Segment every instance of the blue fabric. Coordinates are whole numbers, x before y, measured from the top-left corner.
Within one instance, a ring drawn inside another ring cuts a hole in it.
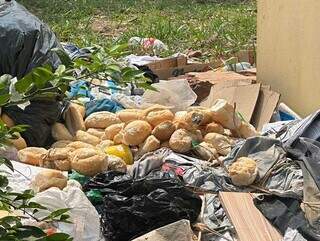
[[[88,116],[93,113],[103,111],[107,111],[115,113],[120,110],[124,109],[120,104],[112,100],[108,99],[103,99],[99,100],[92,100],[88,102],[85,104],[86,110],[86,116]]]
[[[280,111],[279,112],[281,121],[284,121],[295,120],[295,117],[292,116],[287,113]]]
[[[82,97],[87,97],[91,99],[94,97],[91,94],[89,87],[89,83],[86,81],[82,80],[80,81],[79,81],[70,85],[69,97],[76,97],[80,95]]]

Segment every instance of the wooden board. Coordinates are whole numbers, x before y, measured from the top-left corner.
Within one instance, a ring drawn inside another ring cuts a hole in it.
[[[269,123],[276,108],[280,99],[280,94],[271,90],[269,90],[266,88],[261,88],[260,92],[252,118],[252,123],[256,128],[258,131],[262,130],[264,124]]]
[[[182,66],[187,64],[187,58],[183,56],[178,56],[180,57],[174,57],[166,58],[152,62],[146,65],[151,69],[154,70],[160,69],[164,69],[176,67]]]
[[[239,241],[278,241],[282,240],[282,236],[269,222],[254,205],[252,197],[249,193],[223,192],[220,192],[219,195],[222,205],[227,215],[234,226],[238,237]]]
[[[236,111],[240,112],[240,113],[244,118],[247,122],[250,122],[253,114],[258,97],[260,90],[260,84],[241,85],[237,86],[233,86],[222,88],[217,84],[212,87],[209,95],[207,99],[199,105],[206,107],[211,107],[216,99],[225,99],[228,103],[232,104],[236,103]]]

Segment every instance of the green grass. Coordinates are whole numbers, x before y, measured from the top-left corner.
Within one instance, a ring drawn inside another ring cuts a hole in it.
[[[220,0],[218,4],[208,0],[197,1],[191,0],[68,0],[19,0],[22,4],[44,21],[55,31],[61,41],[73,42],[82,47],[94,44],[102,45],[107,47],[115,43],[126,43],[130,37],[137,36],[158,38],[167,44],[170,50],[167,54],[184,51],[189,48],[196,50],[202,50],[207,58],[214,58],[218,56],[231,56],[235,52],[241,49],[246,49],[254,43],[256,32],[256,1]],[[101,32],[94,31],[91,25],[98,23],[104,27]]]

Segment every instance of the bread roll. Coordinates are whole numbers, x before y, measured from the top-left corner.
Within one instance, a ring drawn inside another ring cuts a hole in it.
[[[122,144],[126,143],[124,141],[124,132],[122,129],[119,133],[114,136],[113,140],[114,144]]]
[[[80,104],[75,103],[71,103],[70,105],[77,109],[80,114],[81,114],[82,118],[86,117],[85,116],[86,110],[84,106]]]
[[[126,110],[122,110],[116,113],[117,116],[122,122],[127,123],[128,123],[135,120],[144,120],[145,116],[143,111],[138,109],[124,109]]]
[[[123,160],[119,157],[112,155],[108,155],[108,170],[118,171],[121,172],[126,173],[127,167],[125,161]]]
[[[21,150],[27,147],[26,140],[25,142],[24,138],[21,137],[20,133],[16,133],[14,134],[18,136],[18,138],[16,139],[10,139],[9,141],[17,150]]]
[[[66,126],[72,136],[75,136],[77,131],[80,130],[86,130],[85,124],[84,123],[83,116],[80,111],[78,107],[74,104],[70,104],[69,108],[68,109],[65,114],[64,119],[65,117]]]
[[[225,100],[221,99],[217,99],[211,108],[212,115],[212,119],[216,122],[221,124],[223,127],[231,130],[235,130],[240,128],[241,124],[241,120],[237,113],[235,112],[234,107]]]
[[[160,147],[163,148],[170,148],[169,141],[164,141],[166,142],[161,143]]]
[[[169,141],[169,145],[171,149],[177,152],[181,153],[185,153],[191,150],[192,146],[192,138],[190,134],[187,130],[183,129],[177,129],[172,135]]]
[[[43,157],[43,167],[57,169],[63,171],[67,171],[71,170],[71,164],[69,158],[69,154],[75,149],[68,147],[64,147],[66,148],[53,148],[48,150],[47,155],[46,153]]]
[[[52,129],[51,130],[52,136],[56,141],[63,140],[68,140],[72,141],[73,139],[73,137],[65,126],[64,124],[56,122],[56,123],[52,125]]]
[[[211,123],[210,123],[207,125],[205,130],[206,134],[209,133],[215,133],[222,134],[223,136],[224,132],[224,128],[222,127],[223,126],[217,123],[213,122]]]
[[[71,167],[76,171],[84,175],[88,176],[92,176],[96,175],[96,174],[104,171],[107,170],[108,162],[107,157],[104,153],[93,148],[81,148],[72,152],[69,156],[71,163]]]
[[[35,147],[28,147],[26,148],[18,151],[18,158],[19,158],[21,162],[28,164],[35,165],[39,166],[42,162],[43,164],[43,158],[41,157],[47,153],[47,150],[43,148]]]
[[[120,119],[113,113],[105,111],[100,111],[102,112],[97,112],[93,113],[86,118],[85,120],[85,124],[86,128],[97,128],[104,129],[108,127],[113,124],[116,124],[121,123]]]
[[[163,141],[169,140],[171,136],[176,129],[175,126],[172,121],[166,121],[161,123],[154,128],[152,132],[152,136],[153,134],[158,140]]]
[[[32,183],[35,190],[40,191],[40,192],[52,187],[56,187],[62,190],[62,189],[66,187],[67,183],[67,177],[63,175],[64,174],[60,171],[54,170],[46,170],[42,171],[36,175]]]
[[[114,142],[110,140],[104,140],[100,142],[96,147],[102,151],[104,152],[107,147],[114,145]]]
[[[195,126],[205,125],[211,122],[212,120],[212,116],[210,112],[209,111],[201,110],[193,110],[188,112],[185,118],[186,122],[191,125],[197,125]]]
[[[74,149],[87,148],[93,148],[95,147],[91,144],[80,141],[75,141],[70,143],[65,147],[69,147]]]
[[[6,114],[4,112],[1,116],[1,118],[4,123],[5,125],[6,123],[6,126],[10,128],[14,126],[15,126],[15,125],[14,121]]]
[[[146,116],[146,120],[154,127],[158,125],[163,122],[168,121],[172,121],[174,117],[173,113],[170,110],[166,109],[164,110],[158,110],[149,112]]]
[[[196,146],[195,150],[196,152],[200,157],[202,159],[206,161],[213,162],[217,163],[216,160],[218,157],[218,153],[214,146],[209,143],[205,142],[201,142],[200,144]]]
[[[238,131],[240,135],[240,137],[245,138],[253,137],[254,136],[259,136],[259,132],[257,132],[257,130],[250,124],[243,121],[242,121],[239,131]]]
[[[100,143],[100,138],[99,138],[84,131],[79,130],[78,132],[77,130],[76,136],[76,140],[91,144],[91,145],[95,146]]]
[[[252,184],[255,180],[258,172],[257,170],[257,166],[256,161],[250,158],[246,157],[240,157],[233,163],[231,165],[228,169],[229,173],[231,179],[233,184],[239,186],[247,186]]]
[[[65,147],[69,144],[73,142],[72,141],[66,140],[60,140],[62,141],[58,141],[52,144],[51,147],[52,148],[61,148]]]
[[[137,156],[139,157],[145,154],[146,153],[154,151],[160,148],[160,142],[155,136],[151,135],[139,146],[139,152],[138,150]]]
[[[113,140],[116,135],[124,128],[125,124],[124,123],[120,123],[118,124],[114,124],[110,126],[105,129],[105,133],[104,134],[106,139],[109,140]]]
[[[188,113],[187,111],[180,111],[176,112],[174,117],[174,121],[186,121],[186,117]]]
[[[224,156],[228,155],[229,154],[231,150],[231,146],[233,143],[233,141],[229,138],[223,135],[216,133],[209,133],[204,137],[204,141],[211,144],[217,151],[220,154]]]
[[[131,145],[138,145],[144,142],[147,137],[151,134],[152,128],[149,124],[148,122],[144,121],[136,120],[138,121],[134,121],[130,122],[127,126],[126,125],[123,131],[123,138],[124,144]]]
[[[157,104],[153,105],[144,110],[143,109],[144,116],[146,116],[151,112],[157,111],[168,110],[169,108],[165,106]]]
[[[100,139],[101,139],[105,132],[105,130],[103,129],[89,128],[86,132],[91,135],[98,137]]]

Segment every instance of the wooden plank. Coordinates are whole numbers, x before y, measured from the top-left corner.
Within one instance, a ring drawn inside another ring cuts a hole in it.
[[[184,56],[180,56],[176,57],[172,57],[166,58],[159,60],[157,60],[146,65],[152,70],[165,69],[181,66],[187,64],[187,58]]]
[[[252,196],[248,193],[224,192],[220,192],[219,195],[222,205],[227,215],[234,226],[238,237],[239,241],[278,241],[282,240],[282,236],[269,222],[254,205]]]
[[[258,131],[262,130],[264,124],[269,123],[276,108],[280,99],[280,94],[271,90],[269,90],[265,88],[261,88],[257,103],[256,104],[255,110],[253,114],[252,120],[252,124],[255,126]]]

